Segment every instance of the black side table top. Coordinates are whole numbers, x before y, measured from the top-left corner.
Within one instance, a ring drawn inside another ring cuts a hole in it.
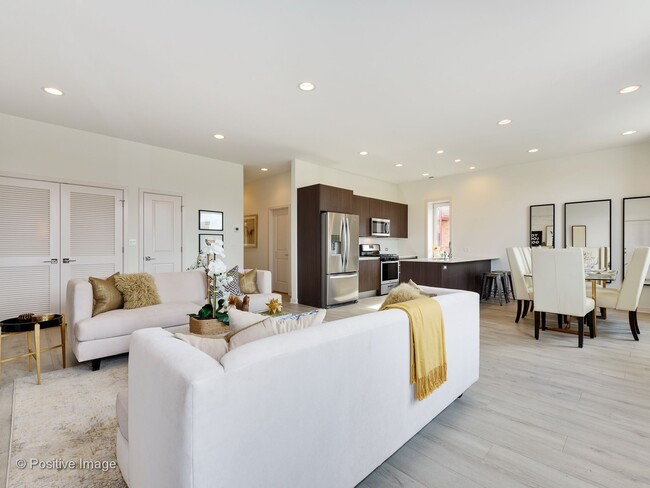
[[[52,319],[47,321],[37,322],[33,321],[32,319],[26,320],[15,318],[6,319],[0,322],[0,332],[4,333],[27,332],[34,331],[36,322],[40,324],[40,329],[55,327],[61,325],[62,315],[58,314]]]

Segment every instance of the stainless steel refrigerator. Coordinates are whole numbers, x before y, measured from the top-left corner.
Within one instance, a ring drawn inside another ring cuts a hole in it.
[[[359,231],[359,219],[357,215],[329,212],[322,212],[321,217],[323,244],[323,254],[322,258],[323,268],[323,303],[325,307],[358,301]]]

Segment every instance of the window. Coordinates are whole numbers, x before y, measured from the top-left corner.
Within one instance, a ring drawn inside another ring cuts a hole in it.
[[[427,255],[429,258],[436,257],[446,257],[450,254],[451,236],[451,221],[450,214],[451,205],[449,201],[443,202],[430,202],[428,205],[428,238]]]

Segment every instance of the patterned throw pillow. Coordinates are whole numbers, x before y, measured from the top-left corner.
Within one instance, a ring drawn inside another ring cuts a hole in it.
[[[238,265],[236,265],[226,273],[228,277],[233,279],[225,286],[225,290],[231,294],[238,296],[243,294],[240,289],[239,284],[239,280]]]
[[[93,290],[94,305],[93,306],[92,316],[94,316],[112,310],[123,308],[124,302],[122,294],[115,286],[115,277],[121,274],[118,272],[105,279],[90,277],[88,278]]]
[[[147,273],[135,273],[115,276],[115,286],[122,294],[124,298],[124,309],[130,309],[139,308],[147,306],[159,304],[161,303],[153,277]]]

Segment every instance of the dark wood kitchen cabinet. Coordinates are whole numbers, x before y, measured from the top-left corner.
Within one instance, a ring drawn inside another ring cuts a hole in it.
[[[479,292],[483,272],[489,272],[491,268],[491,259],[436,261],[419,259],[421,260],[408,260],[400,261],[400,282],[407,282],[411,280],[420,285],[463,290]]]
[[[359,292],[378,291],[380,287],[380,276],[381,272],[379,259],[373,259],[369,260],[359,260]]]
[[[353,213],[359,216],[359,237],[368,237],[371,235],[370,230],[370,220],[371,216],[370,211],[370,199],[366,197],[354,195],[354,205],[355,209]]]

